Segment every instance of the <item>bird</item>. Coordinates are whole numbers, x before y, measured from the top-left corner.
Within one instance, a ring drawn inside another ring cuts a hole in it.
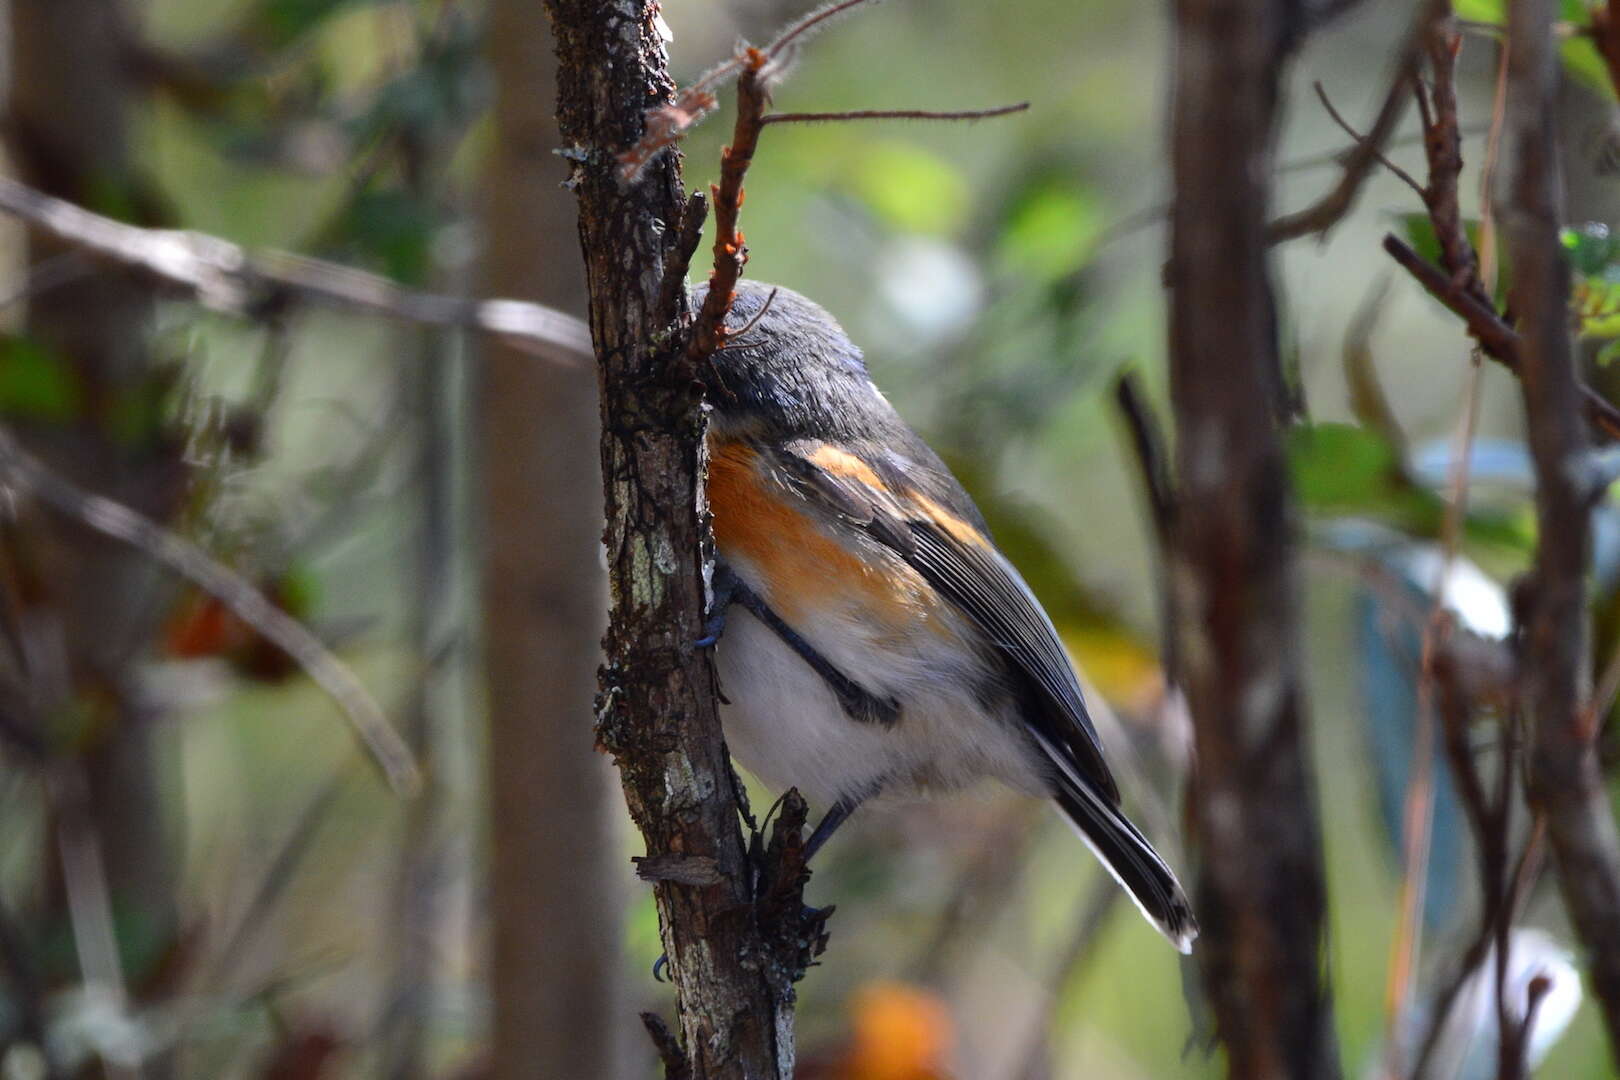
[[[1182,953],[1188,953],[1199,929],[1188,898],[1172,869],[1125,814],[1072,661],[1038,599],[994,543],[981,512],[941,459],[905,421],[872,381],[860,350],[827,310],[790,289],[744,280],[734,289],[723,346],[699,366],[708,405],[706,490],[715,544],[709,619],[699,645],[714,648],[723,732],[734,759],[777,792],[793,787],[826,813],[805,847],[808,857],[868,798],[944,794],[989,777],[1032,795],[1049,797],[1148,920]],[[694,306],[706,296],[707,284],[691,289]]]

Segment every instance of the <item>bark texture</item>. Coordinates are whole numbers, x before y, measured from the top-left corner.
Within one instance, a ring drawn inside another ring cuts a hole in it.
[[[1510,7],[1505,190],[1497,202],[1513,269],[1511,307],[1519,314],[1521,384],[1537,484],[1538,545],[1522,632],[1522,693],[1533,732],[1528,785],[1532,806],[1545,817],[1565,902],[1585,950],[1592,984],[1602,1007],[1612,1053],[1620,1062],[1620,843],[1595,748],[1596,723],[1589,706],[1589,641],[1586,596],[1590,498],[1582,466],[1589,448],[1568,322],[1569,268],[1557,238],[1564,211],[1554,106],[1559,59],[1552,25],[1558,10],[1553,0],[1516,0]]]
[[[482,601],[488,716],[493,912],[490,964],[494,998],[493,1075],[500,1080],[545,1076],[618,1077],[629,1073],[619,1053],[631,1022],[620,981],[625,880],[618,799],[609,762],[593,748],[592,703],[608,594],[599,559],[602,513],[596,383],[590,364],[557,365],[493,341],[482,353],[479,407],[485,556]],[[487,182],[485,286],[490,295],[536,300],[566,311],[583,313],[587,304],[572,197],[558,185],[565,174],[554,112],[557,70],[547,13],[532,0],[492,0],[487,49],[497,82],[495,147]]]
[[[686,1056],[694,1078],[787,1078],[792,1076],[791,987],[766,952],[757,926],[736,810],[736,785],[720,732],[714,671],[707,655],[692,645],[702,634],[708,540],[699,389],[677,327],[685,291],[663,287],[673,265],[680,274],[683,203],[676,155],[666,152],[632,181],[623,180],[616,156],[642,136],[646,110],[670,102],[672,93],[654,0],[547,0],[559,48],[559,123],[572,162],[599,374],[611,609],[599,703],[598,739],[619,764],[626,800],[648,848],[642,872],[659,877],[656,890]]]
[[[1232,1078],[1331,1078],[1339,1073],[1328,991],[1321,976],[1325,896],[1315,795],[1309,772],[1298,646],[1296,523],[1277,420],[1283,396],[1266,251],[1266,218],[1279,80],[1302,11],[1292,0],[1178,0],[1172,154],[1175,184],[1171,266],[1171,383],[1176,416],[1178,492],[1172,563],[1178,654],[1195,728],[1197,759],[1189,800],[1200,854],[1197,909],[1203,932],[1195,948]]]

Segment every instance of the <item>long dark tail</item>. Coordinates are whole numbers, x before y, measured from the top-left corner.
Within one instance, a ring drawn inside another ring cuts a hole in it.
[[[1083,780],[1066,773],[1057,778],[1055,798],[1061,810],[1078,831],[1082,839],[1134,901],[1139,909],[1181,953],[1188,954],[1199,929],[1187,897],[1173,872],[1137,828],[1126,817]]]

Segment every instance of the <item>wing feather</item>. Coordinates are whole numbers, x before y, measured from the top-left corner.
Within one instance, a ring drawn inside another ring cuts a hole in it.
[[[1101,744],[1085,706],[1078,678],[1055,628],[1021,576],[978,529],[964,519],[943,520],[936,501],[890,484],[874,486],[869,470],[834,471],[816,463],[809,452],[779,454],[785,479],[844,520],[893,550],[964,613],[989,638],[1033,691],[1036,706],[1025,718],[1039,732],[1038,744],[1050,755],[1061,756],[1055,763],[1065,773],[1082,777],[1113,805],[1119,805],[1119,791],[1104,759]],[[953,500],[971,506],[966,494],[955,487]]]

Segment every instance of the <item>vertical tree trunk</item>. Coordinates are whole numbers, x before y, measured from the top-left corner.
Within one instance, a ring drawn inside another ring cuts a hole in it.
[[[484,504],[484,651],[488,693],[493,909],[491,963],[494,1002],[493,1075],[501,1080],[538,1077],[619,1077],[627,1073],[619,1052],[631,1019],[620,983],[624,879],[619,803],[608,762],[593,746],[592,703],[606,617],[606,584],[600,565],[602,511],[596,383],[590,365],[566,368],[490,342],[482,356],[479,417]],[[538,300],[561,309],[584,312],[586,297],[572,198],[559,186],[564,170],[555,118],[556,62],[545,10],[533,0],[492,0],[487,48],[497,82],[495,150],[487,177],[487,293]]]
[[[656,0],[603,5],[592,0],[547,0],[558,42],[560,126],[572,164],[599,372],[603,433],[601,448],[607,499],[606,547],[612,600],[599,707],[598,741],[615,756],[629,809],[647,844],[643,874],[654,878],[686,1055],[695,1079],[788,1080],[793,1072],[791,981],[774,969],[755,920],[736,809],[738,793],[719,728],[714,672],[708,654],[693,647],[703,624],[708,546],[700,397],[676,318],[684,314],[684,293],[664,286],[672,265],[680,272],[683,208],[677,155],[662,153],[633,181],[624,179],[616,155],[636,143],[644,131],[646,110],[672,100]]]
[[[1530,444],[1537,477],[1538,542],[1521,659],[1525,707],[1534,729],[1528,789],[1533,806],[1545,816],[1565,902],[1586,951],[1593,985],[1603,1009],[1612,1053],[1620,1063],[1620,844],[1595,749],[1596,720],[1587,704],[1590,697],[1586,592],[1590,499],[1581,470],[1588,447],[1568,323],[1569,269],[1557,239],[1563,211],[1555,103],[1559,59],[1552,29],[1558,6],[1550,0],[1515,0],[1510,9],[1504,195],[1498,202],[1513,270],[1511,306],[1519,316],[1522,341],[1520,374]]]
[[[47,602],[62,631],[61,645],[80,705],[97,702],[107,710],[83,757],[86,807],[104,855],[112,899],[138,933],[163,940],[173,924],[174,861],[156,773],[156,719],[129,677],[129,663],[150,645],[161,607],[154,592],[154,572],[141,554],[58,517],[40,522],[50,533],[27,553],[49,593]],[[157,383],[147,364],[145,336],[149,305],[141,285],[114,270],[100,270],[30,300],[26,331],[71,369],[83,406],[71,424],[17,427],[29,447],[74,481],[130,505],[159,521],[171,518],[184,491],[179,450],[157,430],[155,410],[143,414],[142,405],[155,399]],[[125,214],[138,202],[129,168],[127,110],[135,94],[121,45],[122,12],[108,0],[11,0],[11,69],[5,135],[22,180],[54,196]],[[28,259],[33,265],[64,252],[62,246],[36,235],[29,240]],[[116,426],[134,416],[136,427],[115,434]],[[65,708],[67,700],[42,702],[44,708]]]
[[[1309,770],[1300,675],[1296,524],[1277,419],[1281,380],[1264,233],[1280,77],[1302,11],[1292,0],[1178,0],[1172,155],[1176,190],[1172,232],[1170,353],[1179,489],[1172,567],[1178,650],[1196,734],[1197,762],[1190,793],[1200,860],[1197,907],[1203,931],[1196,949],[1232,1078],[1331,1078],[1339,1073],[1329,995],[1321,977],[1325,896],[1317,816]]]

